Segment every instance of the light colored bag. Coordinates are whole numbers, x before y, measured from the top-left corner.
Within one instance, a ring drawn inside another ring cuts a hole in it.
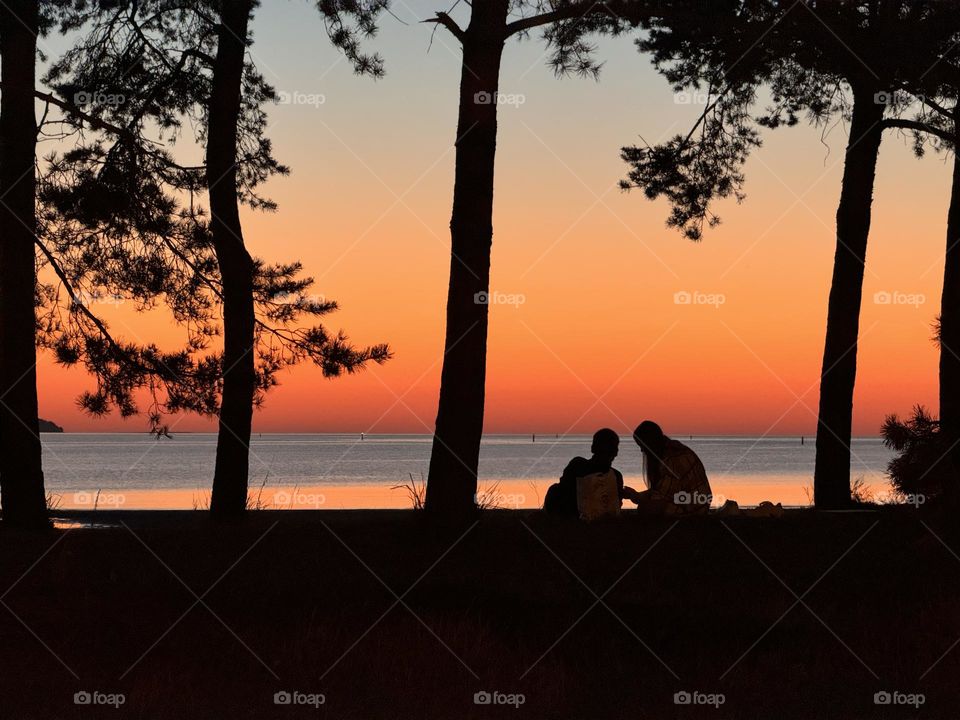
[[[620,500],[616,475],[612,469],[604,473],[593,473],[577,479],[577,505],[580,518],[587,520],[594,520],[601,517],[617,515],[620,511]]]

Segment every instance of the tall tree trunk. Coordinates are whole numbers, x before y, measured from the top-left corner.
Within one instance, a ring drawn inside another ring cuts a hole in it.
[[[866,251],[871,219],[871,209],[877,162],[882,136],[882,121],[885,106],[876,102],[873,89],[855,88],[853,111],[837,216],[837,242],[828,310],[826,337],[821,377],[814,485],[815,503],[818,508],[831,509],[841,508],[850,504],[850,446],[852,431],[853,398],[857,363],[857,346]]]
[[[455,180],[451,226],[451,259],[446,321],[446,334],[439,403],[427,485],[426,508],[430,513],[453,519],[469,516],[475,509],[479,452],[482,434],[485,394],[489,280],[492,234],[492,222],[497,124],[497,95],[507,13],[507,0],[488,0],[473,3],[470,23],[464,33],[455,165]]]
[[[234,515],[244,513],[247,499],[250,436],[256,383],[254,357],[255,316],[253,296],[253,262],[244,244],[240,219],[237,186],[237,142],[248,25],[253,3],[249,0],[222,0],[217,52],[213,74],[208,121],[207,158],[208,189],[210,198],[212,240],[219,265],[223,289],[224,339],[224,374],[211,508],[215,515]]]
[[[43,526],[46,522],[46,506],[39,434],[36,364],[35,252],[36,212],[35,160],[37,129],[34,102],[38,8],[38,0],[8,0],[0,5],[0,60],[3,88],[0,104],[0,281],[0,478],[4,522],[19,526]]]
[[[960,154],[960,105],[954,109],[954,161],[950,203],[948,212],[947,223],[944,275],[940,315],[940,334],[939,395],[941,434],[948,449],[953,470],[953,484],[943,490],[955,509],[960,499]]]

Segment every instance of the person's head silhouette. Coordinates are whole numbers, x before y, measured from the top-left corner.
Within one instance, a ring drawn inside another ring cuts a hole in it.
[[[639,425],[635,430],[633,436],[636,443],[646,455],[654,457],[659,459],[662,455],[666,442],[666,437],[659,425],[652,421],[646,420]]]
[[[617,457],[619,448],[619,438],[614,430],[607,428],[603,428],[595,433],[592,440],[591,451],[594,457],[605,464],[610,464]]]

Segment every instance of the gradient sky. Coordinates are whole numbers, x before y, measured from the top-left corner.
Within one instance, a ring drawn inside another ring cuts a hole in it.
[[[554,78],[538,40],[510,43],[504,57],[500,92],[522,95],[522,104],[500,106],[491,291],[502,297],[522,296],[523,304],[491,306],[486,432],[589,432],[604,424],[626,434],[643,418],[657,419],[672,434],[813,434],[846,128],[793,128],[770,133],[747,167],[747,201],[719,207],[724,223],[695,245],[664,226],[668,205],[616,189],[625,172],[618,150],[642,137],[651,144],[689,128],[699,108],[676,103],[673,91],[626,37],[599,42],[598,55],[606,61],[599,81]],[[431,432],[436,411],[449,261],[449,224],[460,57],[453,39],[438,31],[428,52],[432,26],[416,23],[442,7],[423,2],[397,3],[371,46],[387,61],[387,78],[377,81],[357,77],[326,41],[321,22],[308,2],[267,0],[256,18],[254,55],[263,73],[281,92],[323,95],[324,103],[276,106],[270,114],[277,156],[294,171],[269,183],[266,190],[281,206],[276,214],[246,213],[245,234],[252,252],[272,261],[299,258],[317,279],[316,291],[343,307],[327,324],[344,328],[357,343],[390,342],[397,357],[354,377],[327,381],[312,365],[286,372],[255,419],[255,431]],[[854,432],[872,436],[888,412],[907,413],[916,402],[936,408],[937,351],[930,338],[941,291],[949,170],[942,158],[914,159],[907,139],[889,134],[882,147],[866,273]],[[58,368],[46,357],[40,365],[40,413],[74,431],[145,430],[147,419],[87,418],[75,406],[76,395],[93,384],[83,371]],[[171,343],[178,335],[165,316],[136,317],[123,308],[110,316],[116,334]],[[212,430],[212,422],[189,416],[171,419],[175,430]],[[676,304],[679,292],[722,296],[723,304]],[[877,293],[890,293],[895,303],[874,302]]]

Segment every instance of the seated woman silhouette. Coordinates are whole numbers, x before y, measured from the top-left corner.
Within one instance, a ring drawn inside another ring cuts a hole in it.
[[[552,485],[548,490],[545,498],[544,509],[548,513],[573,517],[577,517],[583,514],[580,504],[582,504],[583,480],[594,479],[601,485],[606,479],[611,486],[611,500],[617,509],[626,492],[634,494],[634,490],[624,487],[623,475],[611,466],[613,461],[617,456],[619,448],[619,437],[613,429],[605,428],[595,432],[592,440],[591,449],[592,456],[588,459],[579,456],[572,459],[565,468],[559,482]],[[578,504],[578,481],[581,481],[581,502]],[[609,473],[613,478],[606,478]]]
[[[624,496],[635,502],[641,512],[655,514],[707,514],[712,500],[712,492],[703,464],[694,451],[680,442],[667,437],[655,422],[645,421],[636,428],[633,437],[643,453],[647,490],[642,492],[628,491]]]

